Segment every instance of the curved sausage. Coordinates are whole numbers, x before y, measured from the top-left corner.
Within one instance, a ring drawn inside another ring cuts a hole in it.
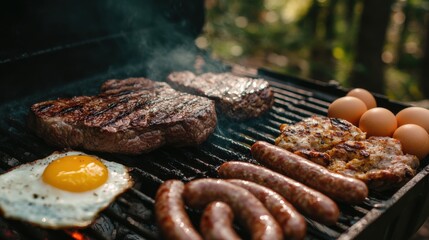
[[[157,222],[165,239],[192,240],[202,240],[202,238],[193,227],[189,218],[185,211],[184,204],[182,197],[184,190],[184,183],[177,180],[168,180],[161,185],[157,191],[155,199],[155,213]]]
[[[259,200],[248,191],[223,180],[215,179],[199,179],[190,182],[185,185],[184,195],[184,200],[189,207],[202,208],[211,202],[216,201],[222,201],[229,205],[237,217],[251,233],[252,239],[267,240],[283,239],[282,231],[276,221]]]
[[[327,169],[302,157],[277,146],[261,141],[257,141],[251,148],[252,156],[263,165],[275,171],[290,177],[329,196],[336,200],[351,204],[355,204],[363,202],[368,195],[368,189],[365,183],[355,178],[344,176],[340,174],[331,172]]]
[[[280,195],[272,190],[255,183],[243,180],[236,179],[226,180],[233,184],[243,188],[249,191],[257,198],[261,201],[277,221],[282,229],[286,239],[291,239],[295,240],[304,238],[306,234],[306,223],[304,217],[296,211],[296,209]]]
[[[209,204],[205,209],[202,215],[200,226],[201,232],[205,240],[237,240],[241,239],[236,233],[232,227],[233,217],[233,213],[230,207],[226,203],[216,201]]]
[[[269,188],[280,194],[302,213],[317,221],[327,224],[333,224],[338,220],[339,214],[339,209],[335,202],[325,195],[287,177],[263,167],[248,163],[231,161],[223,164],[218,168],[219,175],[224,178],[237,178],[254,182]]]

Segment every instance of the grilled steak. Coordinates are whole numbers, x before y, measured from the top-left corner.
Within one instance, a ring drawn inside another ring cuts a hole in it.
[[[150,151],[166,144],[180,146],[201,144],[214,131],[217,121],[214,103],[209,99],[176,91],[167,84],[153,81],[143,78],[131,78],[123,80],[110,80],[102,85],[102,93],[96,96],[80,96],[67,99],[52,100],[34,104],[31,108],[31,112],[29,116],[29,126],[41,137],[51,144],[62,147],[79,148],[98,151],[132,154],[137,154]]]
[[[268,82],[262,79],[254,79],[245,77],[241,77],[228,73],[222,73],[218,74],[212,73],[206,73],[198,76],[188,71],[182,72],[173,72],[166,78],[171,86],[178,90],[201,96],[207,97],[215,101],[217,110],[222,113],[231,118],[239,120],[256,117],[270,109],[274,102],[274,98]]]
[[[276,145],[321,165],[332,171],[359,179],[365,182],[370,189],[377,190],[384,190],[400,186],[415,175],[419,162],[416,156],[403,154],[400,142],[396,139],[385,137],[373,137],[366,139],[366,134],[350,123],[342,119],[314,116],[292,125],[283,124],[280,128],[282,133],[276,140]]]

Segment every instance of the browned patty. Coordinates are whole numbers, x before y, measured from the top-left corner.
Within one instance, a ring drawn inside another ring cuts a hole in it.
[[[320,116],[312,116],[292,125],[284,124],[280,126],[281,133],[279,137],[276,138],[275,143],[278,146],[322,165],[326,166],[329,162],[330,157],[324,152],[332,148],[336,145],[343,142],[351,140],[363,140],[366,138],[366,134],[348,121],[336,118],[331,118]]]
[[[347,141],[336,146],[326,153],[331,157],[331,161],[327,168],[331,171],[354,177],[363,181],[367,184],[369,188],[377,190],[383,190],[400,186],[402,185],[414,176],[419,165],[419,161],[416,156],[408,154],[403,154],[399,140],[388,137],[372,137],[363,141]]]
[[[263,79],[257,79],[237,76],[230,73],[206,73],[201,75],[197,75],[188,71],[182,72],[172,72],[167,78],[167,82],[172,85],[175,89],[197,95],[207,97],[215,101],[218,111],[231,118],[238,120],[257,117],[270,109],[274,101],[274,95],[267,81]]]
[[[123,80],[110,80],[103,84],[102,93],[96,96],[80,96],[67,99],[52,100],[34,104],[29,115],[29,126],[41,137],[51,144],[62,147],[79,148],[98,151],[132,154],[137,154],[150,151],[164,145],[194,145],[203,143],[214,130],[217,121],[214,103],[209,99],[176,91],[167,84],[153,81],[143,78],[131,78]]]
[[[401,145],[399,141],[395,139],[387,137],[372,137],[366,140],[366,133],[350,123],[344,120],[319,116],[314,116],[292,125],[281,125],[281,134],[276,140],[276,145],[293,152],[314,162],[326,167],[331,171],[354,177],[363,181],[367,184],[370,189],[377,190],[384,190],[401,186],[412,177],[415,175],[419,162],[417,157],[403,153],[401,149]]]

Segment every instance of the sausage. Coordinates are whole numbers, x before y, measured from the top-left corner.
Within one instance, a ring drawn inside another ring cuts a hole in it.
[[[220,201],[224,202],[230,206],[234,214],[244,225],[250,232],[253,239],[264,239],[268,240],[275,239],[283,239],[283,234],[278,224],[269,212],[259,200],[248,191],[223,180],[215,179],[198,179],[185,184],[184,197],[185,202],[188,206],[196,208],[203,208],[208,204],[214,201]]]
[[[177,180],[168,180],[161,185],[157,191],[155,199],[155,211],[157,223],[165,239],[190,240],[202,240],[202,238],[193,227],[189,218],[186,213],[182,196],[184,191],[184,183]]]
[[[284,149],[262,141],[257,141],[251,148],[252,156],[261,164],[275,171],[285,175],[321,192],[334,199],[345,203],[356,204],[363,202],[368,195],[368,189],[365,183],[357,179],[339,174],[331,172],[327,169],[302,157]]]
[[[237,178],[254,182],[269,188],[280,194],[301,212],[315,220],[329,225],[335,223],[338,219],[339,215],[339,211],[338,207],[334,201],[323,194],[289,178],[266,168],[248,163],[232,161],[222,164],[218,169],[218,174],[224,178]]]
[[[205,240],[237,240],[241,239],[236,233],[232,227],[233,217],[233,213],[230,207],[226,203],[216,201],[209,204],[205,209],[202,215],[200,225],[200,229],[203,236]]]
[[[285,238],[295,240],[304,238],[306,234],[306,223],[304,217],[288,202],[281,196],[277,193],[272,190],[255,183],[243,180],[236,179],[226,180],[233,184],[243,188],[251,192],[255,197],[259,199],[278,222],[283,231]]]

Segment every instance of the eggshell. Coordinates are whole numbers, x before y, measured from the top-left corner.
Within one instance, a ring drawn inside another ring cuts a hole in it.
[[[361,100],[366,104],[368,110],[369,109],[377,107],[376,101],[373,95],[368,91],[364,89],[360,88],[356,88],[351,90],[347,93],[347,96],[352,96],[357,98]]]
[[[401,141],[402,147],[403,152],[417,156],[421,160],[429,154],[429,135],[424,128],[414,124],[405,124],[396,129],[392,137]]]
[[[356,97],[346,96],[347,97],[342,97],[337,99],[333,102],[330,105],[328,109],[328,117],[335,118],[340,118],[344,119],[357,126],[359,122],[359,120],[362,115],[367,109],[367,108],[364,102],[357,98]]]
[[[377,107],[369,110],[364,113],[361,117],[359,123],[359,128],[363,131],[367,133],[367,137],[374,136],[387,136],[391,137],[396,129],[397,127],[397,123],[395,115],[387,109],[379,107]]]
[[[396,116],[398,124],[398,126],[401,126],[407,124],[414,124],[418,125],[422,127],[429,133],[429,109],[427,109],[420,107],[408,107],[399,112]]]

